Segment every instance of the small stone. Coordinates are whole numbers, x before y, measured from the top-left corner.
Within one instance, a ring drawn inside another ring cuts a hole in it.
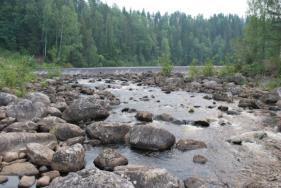
[[[42,172],[42,176],[46,176],[50,177],[51,180],[56,179],[54,178],[60,177],[60,172],[56,170],[52,171],[51,171],[43,173]]]
[[[22,188],[30,188],[35,182],[35,177],[33,176],[23,176],[20,181],[19,183],[19,187]]]
[[[198,120],[199,121],[194,121],[193,125],[195,126],[204,127],[209,127],[210,125],[208,121]]]
[[[49,185],[51,180],[52,179],[48,176],[45,176],[41,177],[41,178],[37,180],[37,185],[35,186],[40,187],[45,187]]]
[[[0,184],[3,184],[7,182],[8,181],[8,177],[4,176],[0,176]]]
[[[49,169],[45,166],[41,166],[39,169],[39,172],[42,173],[49,171],[47,170]]]
[[[223,112],[229,111],[227,110],[230,109],[226,106],[219,106],[218,109]]]
[[[196,163],[200,164],[204,164],[208,161],[207,158],[203,157],[205,156],[199,155],[195,155],[193,158],[193,162]]]
[[[176,147],[176,148],[180,150],[180,151],[184,151],[193,150],[207,148],[207,146],[204,142],[200,141],[198,141],[190,139],[181,139],[177,142]]]
[[[187,178],[185,181],[184,179],[184,184],[186,188],[200,188],[204,186],[204,182],[200,179],[195,177],[191,177]]]
[[[137,120],[147,122],[152,122],[153,120],[153,114],[149,112],[137,112],[136,116],[135,116]]]
[[[0,173],[2,175],[6,175],[11,176],[15,175],[16,176],[20,176],[29,175],[27,176],[35,175],[39,174],[39,172],[36,167],[32,164],[28,162],[25,162],[21,163],[14,163],[10,165],[6,166],[5,165]]]

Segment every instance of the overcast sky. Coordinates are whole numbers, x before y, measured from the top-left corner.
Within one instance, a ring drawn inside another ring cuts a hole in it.
[[[159,11],[162,13],[168,12],[171,13],[177,11],[184,12],[191,15],[195,16],[199,14],[203,14],[205,18],[214,14],[221,13],[230,14],[228,13],[237,14],[241,16],[244,16],[247,10],[247,0],[100,0],[106,3],[111,6],[115,3],[119,8],[126,7],[126,9],[139,10],[145,9],[147,11],[151,12],[155,12]]]

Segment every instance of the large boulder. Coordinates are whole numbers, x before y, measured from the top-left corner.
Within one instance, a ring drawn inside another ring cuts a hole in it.
[[[114,172],[119,175],[128,179],[132,182],[133,182],[136,188],[184,188],[183,182],[169,173],[167,170],[158,168],[154,168],[150,167],[133,165],[129,165],[127,166],[119,166],[114,169]]]
[[[126,165],[128,164],[128,159],[116,151],[116,150],[108,148],[108,149],[103,150],[102,153],[100,153],[94,161],[95,166],[102,170],[113,171],[114,167]]]
[[[52,116],[48,116],[42,119],[37,123],[39,127],[38,128],[39,130],[37,131],[42,132],[48,132],[57,124],[62,123],[66,123],[66,121],[60,118]]]
[[[40,102],[46,105],[46,106],[50,105],[50,100],[48,96],[44,94],[39,92],[34,92],[36,93],[30,93],[25,97],[28,99],[32,101],[33,103]]]
[[[82,97],[78,99],[73,101],[73,103],[69,105],[63,113],[62,118],[70,122],[78,122],[82,120],[102,120],[106,119],[109,115],[108,106],[108,104],[106,100],[102,100],[98,98],[95,96],[89,96],[85,97]]]
[[[129,125],[124,124],[112,123],[97,122],[88,126],[86,130],[87,135],[92,139],[96,139],[100,140],[103,144],[109,144],[124,143],[126,134],[130,131],[131,126]]]
[[[228,102],[232,102],[233,101],[232,96],[231,98],[228,94],[224,93],[216,93],[214,94],[213,95],[213,100],[220,101]]]
[[[36,143],[29,143],[31,144],[27,144],[27,155],[32,163],[41,166],[45,165],[49,166],[51,163],[53,157],[54,151],[43,145]]]
[[[146,150],[151,150],[153,151],[170,149],[174,144],[175,142],[175,136],[167,130],[148,125],[142,125],[138,126],[135,126],[131,129],[129,137],[129,141],[130,145],[134,148]]]
[[[16,151],[23,150],[25,149],[27,144],[32,143],[37,143],[51,147],[57,145],[57,141],[56,137],[52,134],[46,133],[25,133],[21,132],[23,133],[0,133],[0,154],[3,153],[10,151]]]
[[[67,176],[54,179],[50,185],[49,184],[49,188],[67,188],[71,187],[82,188],[134,188],[134,185],[129,181],[125,179],[120,176],[113,173],[112,172],[102,171],[94,167],[90,168],[92,169],[85,169],[76,173],[69,173]]]
[[[3,167],[1,173],[0,171],[0,175],[17,176],[22,176],[26,175],[29,176],[34,175],[38,175],[39,173],[39,172],[36,167],[32,164],[28,162],[23,162],[25,163],[13,163],[9,165]]]
[[[39,126],[35,123],[31,121],[27,121],[25,122],[17,122],[10,125],[3,129],[3,131],[8,132],[36,132],[38,127]]]
[[[12,117],[16,119],[18,121],[23,121],[36,120],[46,115],[47,111],[47,107],[44,103],[40,102],[33,102],[30,100],[26,99],[22,99],[17,102],[12,104],[7,107],[7,111],[6,112],[8,117]]]
[[[6,106],[13,102],[15,102],[17,99],[18,98],[14,95],[8,93],[0,92],[0,106]]]
[[[278,103],[277,102],[280,98],[278,94],[276,93],[266,93],[268,94],[264,94],[261,98],[261,100],[265,103],[270,105],[274,104]]]
[[[84,167],[85,163],[84,159],[85,155],[85,151],[82,145],[80,144],[76,144],[74,145],[69,147],[65,147],[61,148],[56,152],[53,155],[53,157],[51,165],[52,169],[57,170],[64,173],[73,172],[79,171],[80,170]]]
[[[241,99],[239,102],[238,106],[242,108],[259,109],[259,107],[256,100],[254,99]]]
[[[85,134],[84,130],[83,130],[78,126],[73,124],[65,123],[57,123],[50,131],[50,133],[54,134],[57,138],[58,140],[65,141],[70,138],[72,138],[82,136]]]

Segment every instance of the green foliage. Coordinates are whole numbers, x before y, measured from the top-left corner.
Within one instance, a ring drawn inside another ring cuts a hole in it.
[[[26,90],[26,84],[35,80],[36,79],[36,75],[34,73],[34,60],[32,57],[28,56],[22,56],[18,54],[14,54],[6,55],[9,53],[5,52],[7,54],[0,54],[0,88],[7,87],[13,89],[15,89],[17,95],[21,96],[25,94]]]
[[[220,68],[219,69],[219,74],[218,72],[219,76],[223,77],[236,75],[234,74],[237,73],[235,65],[227,63],[227,64],[222,63],[222,67]]]
[[[171,60],[169,56],[167,55],[163,55],[159,58],[159,62],[162,67],[161,70],[161,74],[165,76],[170,76],[173,69],[173,63],[172,65]]]
[[[51,79],[51,78],[60,77],[62,73],[61,67],[59,65],[55,64],[54,64],[47,63],[43,64],[40,68],[47,72],[47,77]]]
[[[200,70],[198,66],[198,63],[196,59],[193,59],[192,63],[191,64],[188,69],[188,75],[191,79],[195,79],[196,77],[200,76]]]
[[[202,75],[208,77],[214,76],[216,72],[212,61],[211,59],[208,59],[206,64],[203,66],[202,71]]]
[[[272,91],[273,90],[276,88],[281,87],[281,77],[277,77],[277,78],[271,80],[266,84],[265,89]]]

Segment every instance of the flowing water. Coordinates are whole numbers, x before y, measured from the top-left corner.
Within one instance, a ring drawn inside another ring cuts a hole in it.
[[[179,91],[166,94],[158,88],[139,86],[135,84],[117,81],[107,85],[104,80],[91,83],[87,80],[80,80],[79,83],[92,88],[98,87],[105,88],[121,100],[121,104],[113,108],[110,116],[105,122],[118,122],[136,124],[135,113],[121,113],[122,109],[127,108],[132,108],[141,111],[147,111],[151,112],[155,115],[163,113],[167,113],[180,120],[209,120],[212,124],[207,128],[200,128],[190,125],[177,125],[161,121],[154,121],[152,125],[166,129],[175,135],[177,140],[183,138],[193,139],[203,141],[208,145],[207,149],[203,149],[184,152],[174,149],[162,152],[145,152],[131,149],[126,146],[110,146],[115,148],[122,154],[128,158],[130,164],[137,164],[163,168],[166,169],[179,178],[184,179],[191,176],[201,177],[210,182],[219,182],[214,187],[225,185],[225,186],[236,187],[242,180],[246,181],[249,174],[245,173],[245,169],[251,168],[256,161],[267,160],[272,156],[265,152],[263,146],[255,143],[246,144],[242,147],[229,144],[226,140],[232,136],[238,135],[245,132],[262,129],[261,122],[263,116],[256,113],[244,111],[237,107],[237,101],[231,104],[209,100],[202,98],[207,94],[190,93],[183,91]],[[219,116],[223,113],[216,108],[221,105],[228,106],[231,110],[240,111],[240,115],[235,116],[223,114],[222,119],[232,124],[224,126],[219,125]],[[95,158],[104,148],[109,146],[89,148],[86,155],[87,166],[90,166]],[[193,163],[193,156],[198,154],[202,155],[208,158],[208,162],[204,165],[197,164]],[[144,97],[149,99],[149,101],[140,100]],[[194,113],[189,112],[190,109],[194,109]],[[275,162],[274,156],[272,159]]]

